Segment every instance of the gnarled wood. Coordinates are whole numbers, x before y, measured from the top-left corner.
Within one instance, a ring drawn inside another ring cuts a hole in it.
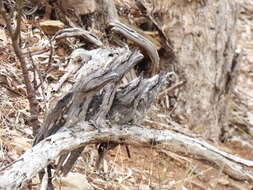
[[[58,133],[47,138],[29,150],[10,166],[3,171],[0,172],[0,189],[4,189],[8,190],[17,189],[25,186],[27,182],[41,170],[47,166],[48,164],[56,159],[67,150],[73,150],[81,146],[84,146],[91,143],[106,142],[109,140],[113,142],[130,144],[136,146],[152,146],[152,148],[165,149],[175,152],[179,152],[196,157],[202,160],[206,160],[212,163],[217,167],[224,168],[224,172],[236,179],[243,180],[253,181],[253,173],[249,172],[244,169],[245,166],[253,168],[253,161],[246,160],[219,150],[213,146],[202,141],[167,130],[162,131],[153,129],[148,129],[142,126],[124,125],[114,125],[110,128],[104,128],[99,131],[91,124],[85,121],[81,121],[71,128],[62,128]]]

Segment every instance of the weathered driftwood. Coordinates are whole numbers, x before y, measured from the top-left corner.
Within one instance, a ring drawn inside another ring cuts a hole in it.
[[[88,144],[101,142],[112,141],[120,143],[125,143],[140,147],[147,146],[151,146],[159,149],[163,148],[174,152],[178,152],[194,156],[197,156],[197,158],[206,160],[216,165],[217,167],[224,168],[224,172],[236,179],[253,181],[253,174],[244,169],[245,166],[252,168],[253,166],[253,161],[246,160],[219,150],[213,146],[202,141],[167,130],[161,131],[162,130],[148,129],[142,126],[126,125],[114,125],[109,128],[104,128],[99,131],[94,126],[94,125],[88,122],[83,121],[70,128],[63,128],[56,134],[49,137],[42,141],[22,155],[20,159],[4,170],[0,172],[0,189],[17,189],[25,186],[27,182],[50,163],[69,150],[73,150],[77,148]]]
[[[35,144],[41,140],[57,132],[62,127],[70,127],[77,122],[82,121],[93,121],[97,128],[108,127],[106,120],[109,119],[109,123],[115,123],[116,119],[120,120],[121,124],[134,121],[138,118],[144,119],[144,115],[154,99],[154,94],[148,94],[150,89],[154,92],[154,84],[159,86],[165,82],[158,77],[145,80],[141,78],[137,79],[127,86],[125,90],[121,94],[121,98],[115,96],[119,84],[123,76],[138,63],[143,56],[136,50],[130,51],[126,45],[125,48],[102,48],[90,51],[79,49],[74,51],[71,56],[72,62],[72,70],[80,69],[75,78],[77,82],[62,98],[50,112],[47,116],[42,128],[35,140]],[[159,63],[159,57],[157,51],[151,42],[146,39],[141,37],[137,32],[118,22],[110,23],[116,31],[131,39],[148,52],[152,61],[151,74],[153,75],[157,72]],[[93,43],[99,47],[103,44],[97,37],[86,31],[80,28],[63,29],[56,34],[54,39],[59,39],[76,36],[83,36],[89,42]],[[72,167],[78,157],[84,148],[82,148],[72,151],[70,156],[67,154],[62,155],[59,161],[57,170],[66,175]],[[55,90],[60,89],[63,83],[72,72],[71,70],[63,76]],[[73,59],[79,59],[82,67],[73,64]],[[116,102],[111,110],[111,107],[115,98]],[[113,113],[107,118],[108,112]],[[87,87],[90,82],[91,86]],[[121,105],[121,107],[116,106]]]
[[[35,140],[35,143],[44,138],[54,133],[61,127],[67,125],[69,126],[77,121],[81,118],[85,121],[85,116],[89,105],[91,101],[93,96],[101,90],[108,82],[113,81],[115,83],[120,80],[124,73],[125,73],[135,65],[143,56],[136,50],[132,52],[126,48],[109,48],[107,49],[99,49],[88,51],[80,49],[79,53],[75,56],[80,56],[80,60],[81,59],[86,56],[90,56],[86,63],[80,63],[84,65],[83,66],[76,75],[75,78],[77,81],[75,85],[60,99],[54,108],[48,113],[42,130]]]
[[[145,79],[141,76],[123,87],[117,88],[124,74],[134,67],[143,56],[136,50],[131,51],[127,48],[109,48],[107,49],[100,49],[88,51],[80,50],[78,56],[87,57],[83,55],[88,55],[92,57],[84,65],[76,76],[76,83],[57,103],[47,116],[43,127],[35,140],[35,144],[49,136],[56,133],[61,129],[66,129],[71,128],[77,124],[86,121],[91,122],[93,126],[99,130],[106,128],[115,123],[124,124],[136,122],[143,119],[152,102],[154,101],[155,96],[166,81],[167,75],[156,75],[150,78]],[[83,149],[83,145],[78,147],[70,153],[72,154],[67,158],[68,152],[66,148],[64,153],[60,155],[60,160],[58,164],[58,168],[63,174],[67,174]]]
[[[88,51],[79,49],[77,56],[80,56],[80,60],[86,61],[83,66],[76,75],[76,83],[58,102],[54,108],[48,113],[42,129],[36,138],[35,143],[36,144],[43,139],[57,132],[60,128],[64,127],[68,128],[78,122],[87,120],[88,121],[92,121],[97,128],[108,127],[106,120],[106,116],[110,109],[113,102],[117,86],[124,74],[134,67],[143,56],[136,50],[131,52],[128,48],[111,48],[106,49],[100,49]],[[67,157],[68,153],[62,155],[58,164],[58,170],[65,175],[72,167],[82,150],[80,147],[79,149],[72,151],[70,156]],[[84,59],[89,55],[91,59]]]

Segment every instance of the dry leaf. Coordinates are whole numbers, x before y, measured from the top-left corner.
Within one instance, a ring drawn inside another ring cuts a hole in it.
[[[82,175],[78,173],[69,173],[66,177],[62,177],[57,179],[56,178],[53,180],[53,184],[54,184],[56,190],[93,190],[92,186],[89,184],[87,180],[85,175]]]
[[[46,21],[41,21],[39,24],[41,28],[45,34],[52,35],[54,34],[59,30],[64,28],[64,23],[60,22],[62,21],[54,20],[44,20]]]

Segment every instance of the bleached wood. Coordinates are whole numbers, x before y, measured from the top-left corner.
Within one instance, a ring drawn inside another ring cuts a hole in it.
[[[47,138],[39,143],[31,149],[26,152],[15,162],[7,168],[0,172],[0,189],[12,190],[24,187],[40,170],[44,168],[50,163],[58,158],[62,154],[69,150],[73,150],[81,146],[108,140],[142,147],[145,146],[151,146],[158,149],[165,149],[176,152],[182,153],[206,160],[218,167],[224,168],[224,172],[236,179],[253,181],[253,173],[246,171],[243,167],[247,166],[253,168],[253,161],[243,159],[220,150],[209,144],[203,141],[167,130],[162,131],[153,129],[148,129],[142,126],[122,125],[123,126],[115,125],[110,128],[103,128],[100,132],[87,122],[82,121],[72,128],[70,129],[62,128],[58,133]]]

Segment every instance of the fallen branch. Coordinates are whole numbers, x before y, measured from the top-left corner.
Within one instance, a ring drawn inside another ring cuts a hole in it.
[[[235,179],[253,181],[253,173],[246,171],[243,167],[247,166],[253,168],[253,161],[243,159],[233,155],[224,152],[205,142],[170,131],[166,130],[162,131],[161,130],[149,129],[141,126],[123,125],[122,126],[116,125],[112,126],[112,128],[103,128],[100,132],[90,123],[83,121],[70,128],[63,128],[57,133],[45,139],[22,155],[19,160],[15,162],[3,171],[0,172],[0,189],[18,189],[23,187],[42,169],[55,160],[61,155],[69,151],[88,144],[92,144],[100,142],[115,141],[113,142],[128,144],[136,146],[151,146],[158,149],[165,149],[176,152],[187,154],[198,158],[206,160],[218,167],[224,167],[224,172]]]

